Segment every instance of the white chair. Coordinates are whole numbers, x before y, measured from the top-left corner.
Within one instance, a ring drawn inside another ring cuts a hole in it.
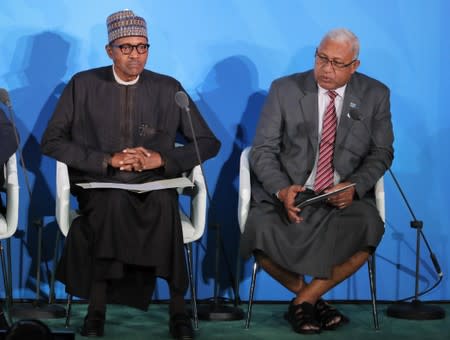
[[[207,193],[205,181],[200,166],[196,166],[189,174],[184,174],[193,182],[195,186],[194,190],[184,190],[191,197],[190,206],[190,216],[180,209],[180,214],[183,233],[183,237],[187,255],[189,281],[191,290],[191,295],[194,323],[195,328],[198,329],[198,319],[195,283],[193,278],[192,253],[192,243],[200,239],[204,233],[206,220]],[[72,222],[78,215],[70,206],[70,184],[67,164],[57,161],[56,164],[56,219],[62,234],[66,237]],[[71,302],[71,298],[69,294],[66,316],[66,328],[69,324]],[[184,194],[183,190],[178,189],[180,194]]]
[[[248,157],[251,147],[247,147],[242,151],[240,159],[239,188],[238,215],[238,220],[241,232],[244,233],[246,222],[250,207],[251,195],[251,180],[250,167]],[[379,326],[378,316],[376,302],[376,295],[375,276],[374,272],[375,268],[375,256],[373,255],[367,260],[371,293],[372,311],[375,329],[378,330]],[[384,223],[385,218],[384,182],[382,176],[375,185],[375,192],[377,208]],[[258,263],[254,261],[250,288],[247,315],[245,324],[245,328],[248,329],[250,324],[256,279],[256,275],[258,267]]]
[[[6,216],[0,215],[0,241],[7,240],[7,269],[6,266],[5,259],[3,253],[3,245],[0,245],[0,252],[6,299],[9,312],[12,301],[12,287],[11,264],[11,254],[10,239],[17,229],[18,224],[19,206],[19,190],[17,168],[16,156],[14,153],[9,159],[4,169],[5,178],[6,200],[7,201],[6,208]]]

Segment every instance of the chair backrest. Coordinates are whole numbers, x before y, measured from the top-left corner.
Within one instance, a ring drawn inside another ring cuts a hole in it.
[[[203,235],[206,221],[207,194],[205,181],[200,166],[196,166],[189,174],[186,174],[195,185],[196,187],[191,196],[191,207],[190,218],[183,213],[182,221],[188,223],[189,227],[189,233],[184,233],[184,242],[187,243],[197,240]],[[75,210],[71,209],[70,202],[70,183],[67,164],[57,161],[56,164],[56,209],[55,214],[57,222],[63,235],[66,237],[72,222],[78,215]]]
[[[17,229],[18,222],[19,208],[19,189],[18,180],[17,165],[16,156],[14,153],[9,159],[5,167],[5,175],[6,197],[7,201],[6,210],[6,218],[0,218],[0,239],[5,239],[10,237],[14,234]]]
[[[55,215],[57,222],[61,231],[64,236],[67,236],[70,226],[73,220],[78,216],[76,212],[70,207],[70,183],[67,165],[63,162],[57,161],[56,164],[56,198],[55,207],[56,205]]]
[[[238,213],[238,219],[241,232],[242,234],[245,229],[245,225],[250,207],[251,193],[251,186],[250,167],[248,158],[251,147],[246,147],[241,154],[240,160],[239,183],[239,190]],[[384,180],[382,176],[377,182],[375,186],[375,191],[376,203],[380,216],[384,223],[385,219],[385,203]]]

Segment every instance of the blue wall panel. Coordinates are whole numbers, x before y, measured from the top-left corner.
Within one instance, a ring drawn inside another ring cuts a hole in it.
[[[53,267],[52,254],[57,225],[54,221],[54,161],[40,155],[39,141],[63,87],[75,72],[111,63],[103,49],[107,38],[105,23],[108,14],[127,7],[147,19],[151,46],[148,68],[174,76],[182,82],[223,144],[220,154],[204,166],[213,201],[208,216],[209,228],[201,242],[195,249],[199,298],[212,296],[214,283],[215,223],[220,225],[225,251],[221,259],[220,284],[222,296],[232,296],[231,284],[235,271],[239,234],[236,216],[239,156],[242,149],[251,143],[262,104],[272,79],[313,67],[314,50],[323,34],[331,28],[348,27],[361,38],[361,71],[386,83],[391,89],[396,154],[393,168],[418,218],[424,220],[425,232],[445,274],[450,270],[447,246],[449,240],[448,157],[450,126],[448,112],[449,42],[450,25],[444,14],[450,12],[450,5],[446,0],[427,1],[313,1],[220,1],[216,0],[178,1],[56,1],[3,0],[0,15],[0,87],[8,88],[14,106],[32,195],[29,201],[24,173],[20,172],[21,192],[21,211],[18,231],[13,239],[13,274],[15,298],[34,298],[36,276],[36,222],[44,224],[44,253],[40,267],[43,273],[42,294],[48,291],[47,270]],[[409,227],[410,216],[391,178],[386,176],[387,222],[385,236],[377,252],[378,294],[381,299],[398,299],[414,293],[415,248],[415,231]],[[366,299],[370,296],[365,268],[328,295],[334,299]],[[256,298],[262,300],[288,300],[292,295],[262,272],[258,279]],[[427,288],[435,282],[436,275],[426,250],[422,245],[420,288]],[[443,283],[423,300],[450,300],[448,280],[445,276]],[[246,299],[250,277],[250,263],[246,262],[240,273],[242,299]],[[167,298],[166,284],[160,283],[156,293],[157,298]],[[57,285],[57,297],[64,298],[64,286]]]

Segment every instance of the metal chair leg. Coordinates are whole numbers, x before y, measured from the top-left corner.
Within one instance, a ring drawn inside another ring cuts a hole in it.
[[[50,283],[49,300],[49,304],[53,304],[55,299],[55,281],[56,263],[58,255],[58,248],[60,240],[60,236],[61,232],[60,232],[59,228],[58,228],[55,241],[54,253],[53,262],[53,266],[51,274]]]
[[[372,310],[375,330],[379,330],[379,324],[377,308],[376,299],[376,290],[375,277],[374,268],[375,260],[374,256],[371,256],[368,260],[367,262],[368,266],[369,278],[371,294],[372,306]]]
[[[6,239],[6,252],[7,268],[8,278],[9,298],[7,302],[8,306],[8,313],[11,313],[9,312],[12,306],[13,301],[12,280],[12,276],[11,249],[11,238]]]
[[[258,267],[258,264],[256,260],[255,260],[253,265],[253,269],[251,282],[249,296],[248,306],[246,323],[245,324],[245,329],[248,329],[250,325],[251,316],[252,312],[253,300],[255,287],[256,281],[256,275]]]
[[[192,310],[194,321],[194,328],[198,330],[198,320],[197,301],[195,285],[193,277],[192,255],[192,243],[187,243],[189,244],[185,245],[187,252],[187,258],[188,264],[187,268],[188,272],[189,280],[191,291],[191,300]]]
[[[4,256],[3,247],[3,242],[1,242],[0,245],[0,257],[2,269],[3,278],[5,291],[5,299],[7,302],[8,305],[9,296],[8,296],[10,291],[9,284],[9,280],[7,271],[6,264]]]
[[[68,293],[67,302],[66,311],[66,315],[65,328],[68,328],[70,325],[71,309],[72,303],[71,305],[72,300],[72,296],[69,294]]]
[[[238,253],[236,264],[236,272],[234,286],[234,304],[236,307],[241,304],[240,295],[240,278],[241,262],[241,258]]]
[[[36,274],[36,294],[35,301],[38,305],[40,301],[40,291],[41,269],[42,247],[43,224],[42,219],[40,219],[34,222],[34,224],[38,231],[37,252]]]

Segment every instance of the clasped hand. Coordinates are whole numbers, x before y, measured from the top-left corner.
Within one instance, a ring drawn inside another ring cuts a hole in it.
[[[304,187],[300,185],[292,185],[281,190],[278,195],[279,199],[283,204],[287,213],[289,220],[294,223],[299,223],[304,220],[299,214],[302,209],[295,207],[295,198],[299,192],[305,191]],[[353,201],[355,193],[355,187],[351,187],[337,194],[331,196],[327,199],[327,203],[339,209],[343,209],[349,206]],[[350,184],[350,182],[343,182],[336,185],[325,190],[324,192],[331,192],[339,189],[345,186]]]
[[[150,170],[158,168],[164,165],[161,155],[157,151],[149,150],[143,147],[136,147],[134,148],[126,148],[120,152],[114,153],[111,159],[111,166],[120,170],[125,171],[134,171],[141,172],[145,170]]]

